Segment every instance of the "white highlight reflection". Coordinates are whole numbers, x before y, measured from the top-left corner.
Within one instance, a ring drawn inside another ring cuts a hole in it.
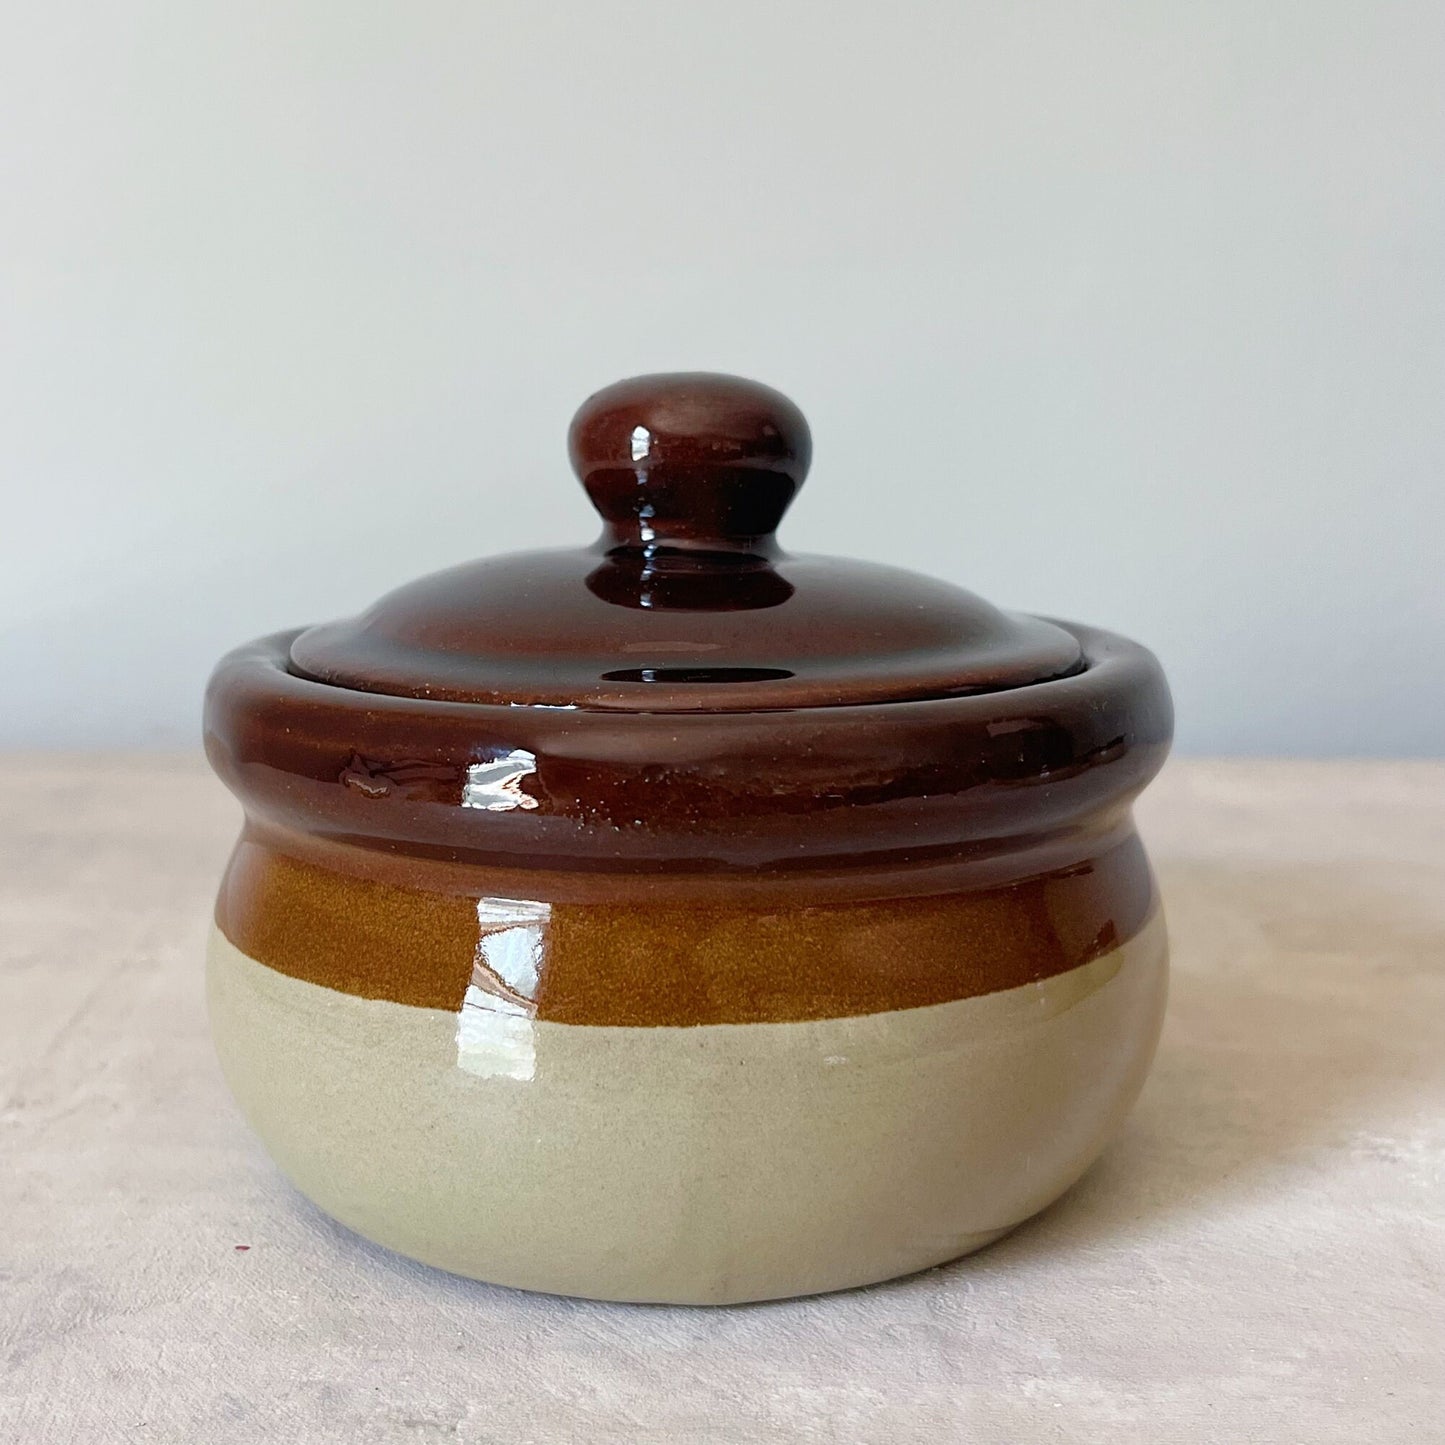
[[[463,1070],[481,1077],[505,1077],[527,1082],[535,1076],[535,999],[550,905],[540,902],[481,897],[477,903],[479,934],[472,974],[457,1021],[457,1063]]]
[[[515,750],[500,758],[468,765],[461,803],[463,807],[501,812],[516,809],[536,809],[539,801],[522,791],[521,782],[535,773],[536,757],[526,750]]]

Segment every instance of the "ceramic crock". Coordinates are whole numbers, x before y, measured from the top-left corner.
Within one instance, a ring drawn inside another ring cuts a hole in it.
[[[445,1270],[528,1289],[627,1301],[736,1302],[835,1290],[918,1270],[983,1247],[1055,1199],[1091,1164],[1136,1098],[1156,1044],[1167,986],[1165,925],[1130,803],[1163,762],[1173,724],[1166,683],[1151,653],[1104,630],[999,611],[968,592],[888,566],[783,552],[773,533],[807,471],[812,443],[802,413],[776,391],[732,377],[690,374],[636,378],[593,395],[573,419],[569,453],[605,528],[592,547],[503,555],[405,585],[356,619],[261,638],[222,659],[207,691],[206,744],[214,768],[245,805],[245,826],[220,888],[208,965],[210,1013],[222,1067],[247,1118],[282,1168],[318,1206],[366,1237]],[[926,505],[901,479],[887,485],[912,517]]]

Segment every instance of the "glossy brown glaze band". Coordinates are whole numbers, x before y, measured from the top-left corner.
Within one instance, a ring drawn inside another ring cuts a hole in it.
[[[1136,935],[1154,909],[1154,885],[1142,848],[1133,834],[1088,861],[1008,885],[943,895],[808,905],[740,907],[714,902],[641,906],[626,900],[625,881],[616,903],[554,904],[432,892],[345,874],[288,856],[255,839],[242,839],[231,861],[217,903],[216,922],[237,949],[279,972],[357,996],[458,1011],[470,988],[538,1020],[575,1024],[640,1026],[793,1021],[859,1015],[953,1001],[1033,982],[1079,967]]]
[[[212,677],[206,702],[206,746],[212,765],[256,821],[339,843],[477,865],[620,872],[715,873],[802,871],[1011,853],[1038,839],[1096,827],[1102,812],[1122,812],[1163,763],[1172,730],[1171,700],[1157,661],[1145,648],[1102,630],[1060,623],[1079,640],[1087,666],[1078,674],[996,693],[866,706],[821,706],[788,711],[649,714],[442,702],[354,691],[298,677],[287,669],[292,632],[261,639],[224,657]]]

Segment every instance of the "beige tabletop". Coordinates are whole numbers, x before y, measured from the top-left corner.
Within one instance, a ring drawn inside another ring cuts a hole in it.
[[[1121,1139],[1069,1196],[992,1249],[951,1266],[851,1294],[720,1310],[606,1305],[510,1292],[442,1275],[365,1244],[319,1214],[283,1183],[230,1105],[207,1042],[200,962],[211,893],[238,821],[233,803],[196,760],[98,757],[3,759],[0,812],[0,1441],[118,1442],[503,1442],[786,1441],[1391,1442],[1445,1440],[1445,764],[1173,763],[1139,809],[1163,884],[1176,958],[1169,1017],[1155,1072]]]

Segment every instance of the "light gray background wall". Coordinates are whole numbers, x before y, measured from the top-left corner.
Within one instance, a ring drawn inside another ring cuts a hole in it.
[[[208,664],[236,640],[357,608],[394,583],[475,553],[589,537],[591,516],[562,454],[569,412],[595,386],[639,370],[699,366],[754,374],[792,393],[813,420],[816,468],[784,531],[792,548],[867,554],[951,577],[1001,602],[1117,626],[1153,644],[1174,680],[1182,746],[1193,751],[1409,754],[1445,751],[1445,504],[1445,5],[1401,3],[731,4],[10,3],[0,6],[0,744],[192,743]]]

